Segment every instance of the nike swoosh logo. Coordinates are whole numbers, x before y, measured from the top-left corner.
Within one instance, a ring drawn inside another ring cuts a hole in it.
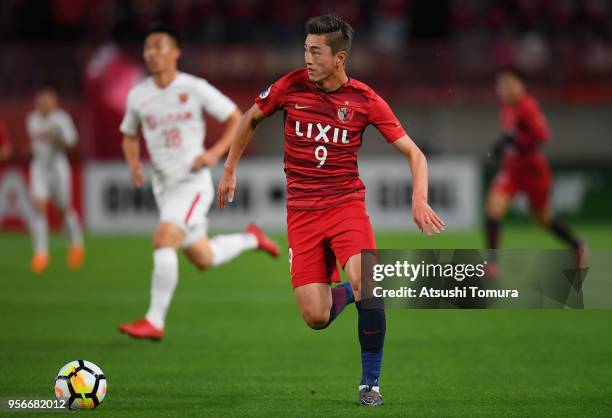
[[[309,105],[298,105],[296,102],[295,106],[295,110],[296,109],[298,110],[313,107]]]
[[[369,331],[365,329],[363,331],[364,336],[365,335],[375,335],[382,332],[380,331],[382,330]]]

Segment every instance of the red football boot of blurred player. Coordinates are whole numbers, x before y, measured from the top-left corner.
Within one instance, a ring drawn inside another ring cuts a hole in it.
[[[33,256],[31,260],[30,265],[31,271],[35,274],[39,275],[43,273],[48,267],[50,263],[50,259],[49,255],[45,252],[36,252]]]
[[[484,274],[483,278],[489,280],[496,280],[498,277],[499,270],[498,265],[496,261],[489,261],[486,265],[484,269]]]
[[[130,324],[123,324],[118,327],[119,331],[130,336],[134,338],[143,339],[147,339],[155,341],[159,341],[163,339],[164,335],[163,329],[158,329],[147,320],[146,319],[142,319],[134,322]]]
[[[576,259],[575,263],[577,269],[581,269],[589,267],[588,266],[588,249],[585,243],[581,242],[577,248],[576,251]]]
[[[259,227],[255,224],[250,224],[244,229],[245,233],[251,234],[255,236],[257,240],[257,249],[267,252],[271,256],[275,258],[279,256],[280,252],[278,247]]]

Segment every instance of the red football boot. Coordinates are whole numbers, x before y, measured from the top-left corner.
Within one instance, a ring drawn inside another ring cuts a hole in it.
[[[498,266],[497,262],[493,261],[488,261],[484,268],[484,274],[483,278],[489,280],[496,280],[498,277],[499,272],[498,270]]]
[[[134,338],[141,339],[147,339],[155,341],[159,341],[164,338],[164,333],[163,329],[158,329],[147,320],[146,319],[142,319],[134,322],[130,324],[123,324],[118,327],[118,330],[122,333],[126,334]]]
[[[582,269],[588,267],[589,265],[588,249],[585,243],[581,242],[576,250],[575,263],[576,269]]]
[[[256,224],[250,224],[245,228],[244,232],[255,236],[257,240],[258,249],[267,252],[271,256],[275,258],[279,256],[280,252],[277,244],[272,241]]]

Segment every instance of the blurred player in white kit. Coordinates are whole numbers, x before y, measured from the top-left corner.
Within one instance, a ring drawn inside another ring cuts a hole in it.
[[[140,160],[138,129],[141,129],[151,158],[153,191],[160,211],[160,221],[153,237],[153,266],[150,305],[144,319],[119,326],[119,331],[136,338],[160,340],[164,337],[165,317],[178,281],[178,267],[177,250],[181,247],[188,260],[202,270],[227,262],[247,250],[260,249],[277,258],[279,249],[256,225],[251,224],[241,233],[215,236],[209,240],[207,236],[207,213],[215,195],[209,166],[213,166],[228,150],[241,114],[233,102],[205,80],[176,70],[180,54],[178,35],[170,28],[158,24],[150,29],[145,40],[143,57],[151,76],[132,88],[127,99],[126,113],[120,127],[123,136],[123,150],[131,172],[132,181],[135,187],[142,187],[144,180]],[[204,150],[205,125],[203,117],[206,113],[225,124],[225,130],[215,145],[208,150]]]
[[[34,252],[30,266],[33,273],[40,274],[44,272],[50,263],[48,247],[48,223],[46,215],[48,202],[51,198],[61,213],[70,241],[67,262],[70,269],[77,270],[82,266],[84,255],[82,232],[79,219],[72,205],[72,181],[70,167],[66,154],[68,150],[74,148],[77,142],[77,132],[69,114],[58,106],[58,95],[53,88],[45,87],[38,92],[35,99],[35,109],[27,116],[26,126],[31,142],[32,158],[30,164],[30,186],[35,208],[35,212],[30,224]]]

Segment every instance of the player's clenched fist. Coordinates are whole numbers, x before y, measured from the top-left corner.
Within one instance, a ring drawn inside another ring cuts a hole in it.
[[[412,210],[413,220],[420,230],[430,236],[432,235],[432,232],[439,233],[445,230],[445,225],[425,200],[418,200],[413,202],[413,206]]]
[[[229,202],[233,202],[234,197],[234,193],[236,186],[236,176],[235,171],[231,171],[225,170],[224,174],[220,180],[218,188],[217,199],[219,208],[225,208],[226,195]]]

